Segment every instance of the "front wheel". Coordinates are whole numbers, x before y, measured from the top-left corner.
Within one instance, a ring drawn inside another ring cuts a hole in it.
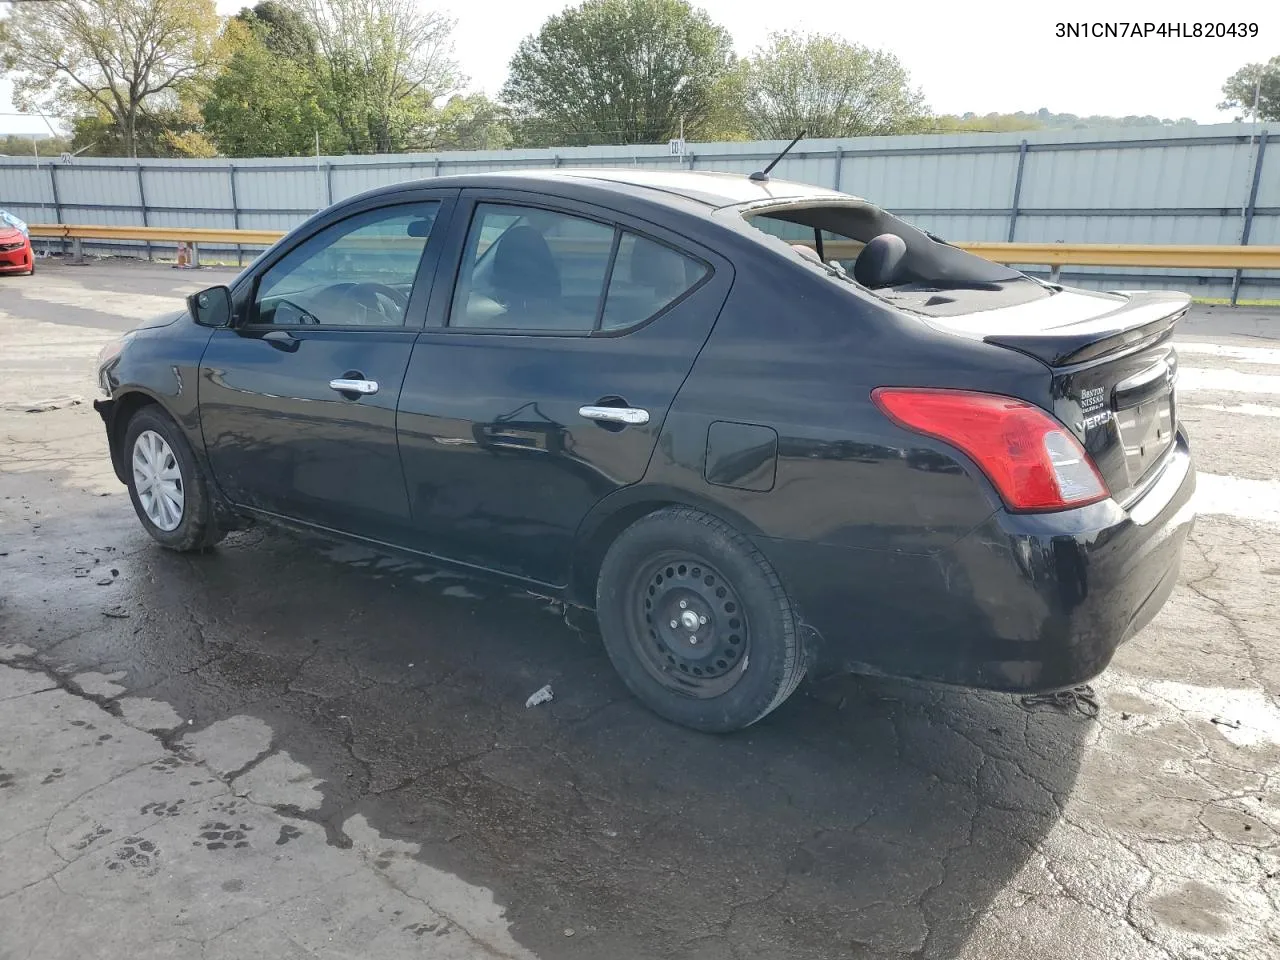
[[[689,508],[667,508],[641,518],[618,537],[604,559],[597,586],[597,613],[606,650],[628,689],[656,713],[677,723],[702,731],[727,732],[751,725],[785,702],[802,679],[809,663],[798,616],[774,569],[752,543],[723,521]]]
[[[133,415],[127,426],[124,451],[127,470],[127,484],[136,513],[148,533],[164,547],[183,552],[204,550],[220,540],[222,535],[214,520],[212,503],[207,484],[188,444],[176,424],[157,406],[146,406]]]

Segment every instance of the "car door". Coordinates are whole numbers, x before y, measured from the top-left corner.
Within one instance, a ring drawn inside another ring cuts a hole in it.
[[[455,191],[416,191],[411,195],[378,198],[336,213],[285,250],[276,253],[236,287],[235,326],[214,332],[202,360],[199,396],[202,428],[213,476],[226,495],[239,506],[328,528],[393,542],[403,537],[410,514],[395,437],[396,403],[415,338],[420,331]]]
[[[596,207],[514,192],[466,191],[451,232],[455,283],[451,297],[441,283],[426,328],[415,345],[400,398],[399,439],[419,550],[553,585],[566,582],[575,532],[588,511],[604,496],[643,477],[669,406],[708,335],[732,282],[728,261],[654,225],[622,218]]]

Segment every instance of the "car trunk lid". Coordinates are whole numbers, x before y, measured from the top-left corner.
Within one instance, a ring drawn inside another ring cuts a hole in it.
[[[1113,497],[1123,504],[1135,497],[1172,448],[1177,420],[1174,387],[1178,363],[1172,342],[1173,326],[1186,313],[1190,299],[1182,294],[1155,292],[1108,294],[1063,290],[1051,296],[1015,306],[959,316],[929,319],[934,326],[1033,356],[1051,368],[1053,412],[1080,439],[1106,481]]]

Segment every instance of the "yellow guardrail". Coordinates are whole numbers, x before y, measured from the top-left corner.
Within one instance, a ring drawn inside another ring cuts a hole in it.
[[[1087,244],[974,242],[957,244],[968,251],[1000,263],[1019,264],[1250,269],[1280,269],[1280,246]]]
[[[1041,243],[961,242],[956,246],[1002,264],[1050,265],[1056,274],[1061,266],[1159,267],[1217,269],[1280,269],[1280,246],[1095,244]],[[140,241],[166,243],[238,245],[266,247],[285,235],[285,231],[162,227],[39,224],[30,226],[31,236],[51,239]],[[841,242],[836,241],[826,245],[830,252],[837,253]]]
[[[72,224],[39,224],[29,226],[31,236],[54,239],[109,240],[131,241],[205,243],[254,246],[268,246],[285,235],[285,231],[200,228],[80,225]]]

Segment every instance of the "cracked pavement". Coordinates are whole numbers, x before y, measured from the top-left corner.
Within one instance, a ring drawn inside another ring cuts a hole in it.
[[[22,409],[35,395],[92,397],[91,361],[101,343],[158,309],[156,302],[218,281],[220,274],[110,261],[77,268],[53,263],[0,289],[0,957],[376,957],[866,958],[1268,958],[1280,954],[1280,524],[1271,517],[1280,499],[1280,313],[1201,309],[1183,325],[1181,404],[1207,490],[1174,598],[1096,683],[1100,714],[1022,707],[1013,697],[851,677],[807,684],[786,707],[739,736],[709,737],[666,725],[629,699],[592,634],[569,627],[556,604],[364,548],[261,528],[234,535],[207,556],[176,556],[150,543],[110,469],[98,419],[87,403],[31,414]],[[526,710],[525,697],[549,681],[556,699]]]

